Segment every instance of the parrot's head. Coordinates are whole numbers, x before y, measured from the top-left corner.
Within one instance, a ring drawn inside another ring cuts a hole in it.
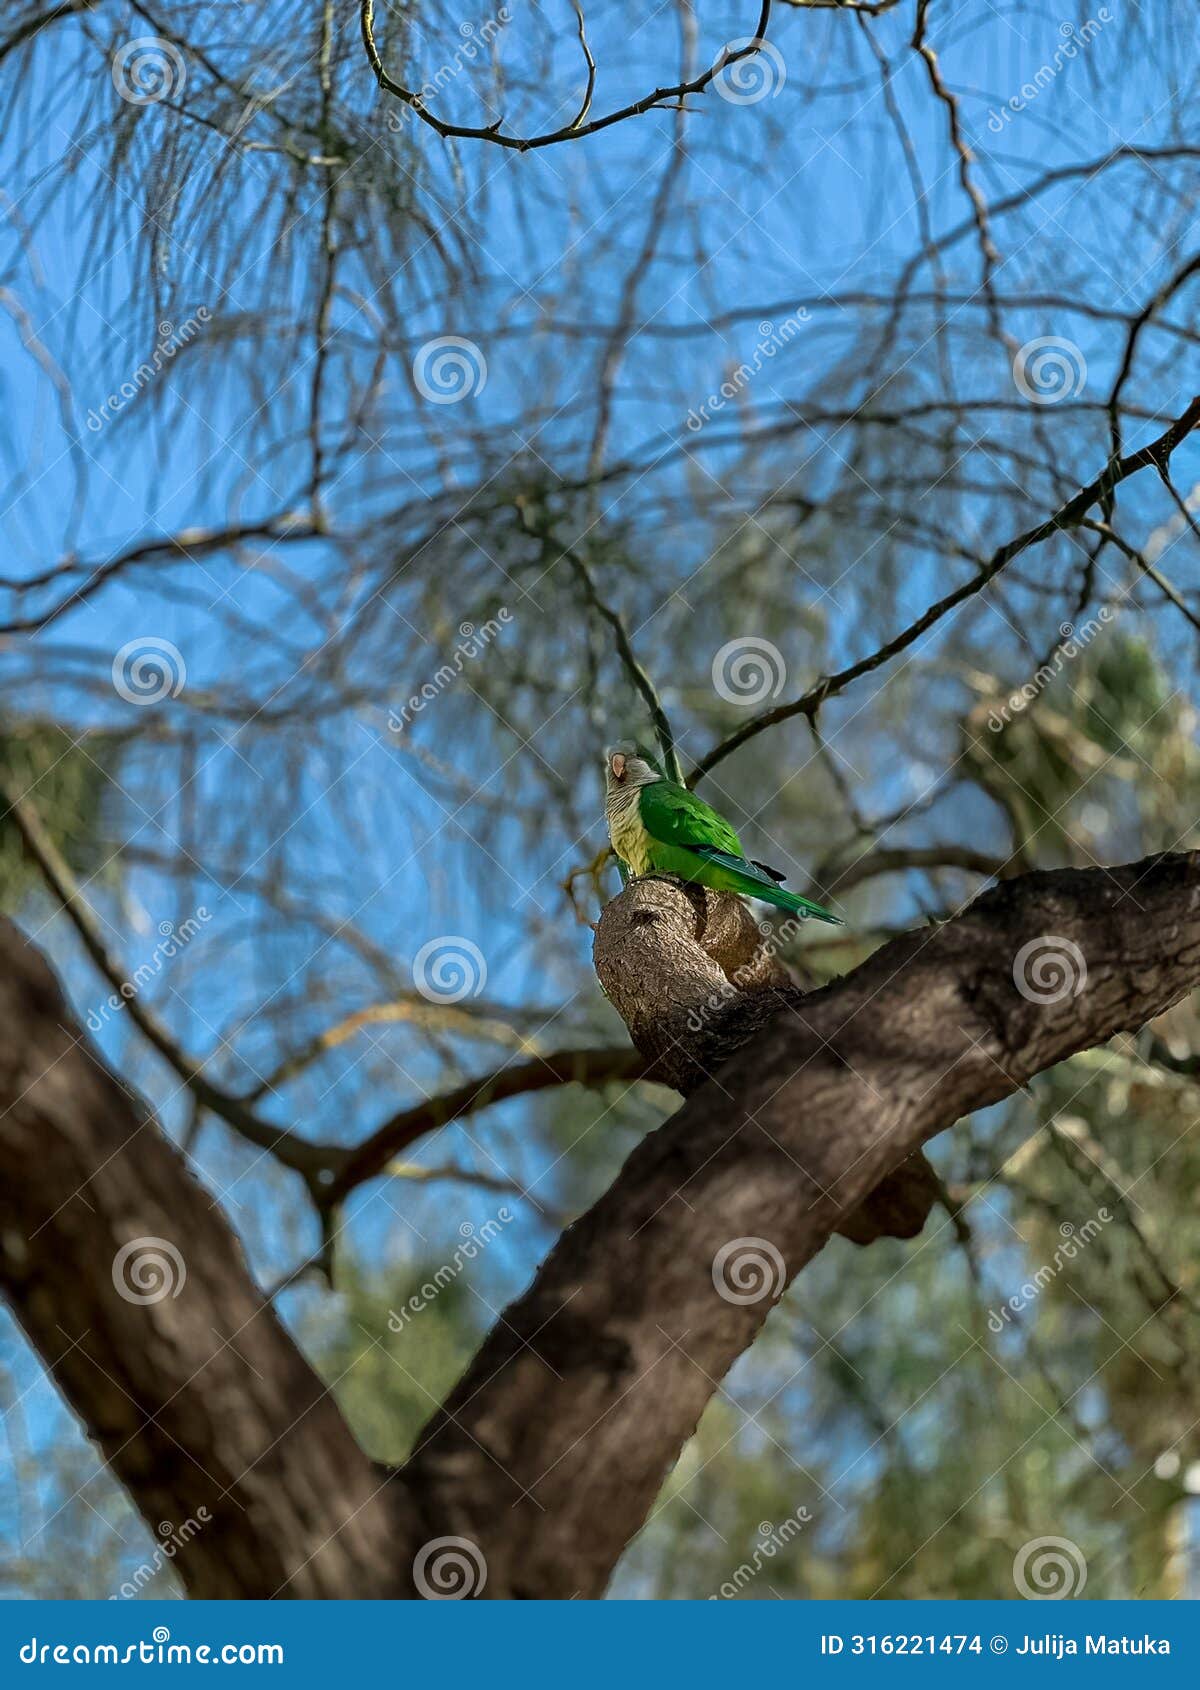
[[[656,782],[664,778],[649,749],[631,741],[617,743],[606,752],[606,790],[610,793],[633,789]]]

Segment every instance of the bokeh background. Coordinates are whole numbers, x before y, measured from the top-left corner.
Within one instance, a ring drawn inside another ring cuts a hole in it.
[[[672,719],[686,769],[761,711],[876,651],[1106,465],[1160,434],[1200,388],[1197,44],[1191,10],[1172,4],[777,4],[764,47],[696,97],[530,152],[441,136],[377,87],[346,0],[33,6],[0,6],[0,534],[0,775],[66,861],[122,979],[220,1088],[299,1136],[354,1145],[396,1110],[547,1051],[624,1042],[590,969],[590,923],[617,883],[603,857],[602,746],[648,724],[597,598],[624,624]],[[948,1195],[915,1243],[829,1244],[716,1395],[612,1587],[631,1597],[1019,1596],[1013,1561],[1032,1539],[1066,1538],[1086,1564],[1088,1596],[1184,1596],[1200,1592],[1198,1021],[1185,1005],[1149,1033],[1079,1057],[931,1147]],[[1195,843],[1200,446],[1181,446],[1167,479],[1142,470],[1082,527],[1054,534],[821,709],[753,736],[700,783],[759,856],[843,910],[845,930],[804,928],[791,953],[818,980],[846,971],[894,931],[953,913],[996,873],[1122,861]],[[628,1080],[513,1097],[428,1134],[321,1226],[303,1181],[196,1099],[131,1022],[8,815],[0,823],[0,900],[50,954],[109,1061],[148,1096],[239,1233],[253,1271],[375,1455],[400,1460],[501,1309],[675,1099]],[[49,1597],[178,1592],[140,1522],[7,1315],[0,1326],[0,1593]],[[447,121],[532,136],[572,121],[587,78],[572,6],[416,1],[375,15],[383,59]],[[753,7],[585,3],[598,115],[693,77],[757,26]],[[392,1315],[447,1263],[437,1292],[412,1319]]]

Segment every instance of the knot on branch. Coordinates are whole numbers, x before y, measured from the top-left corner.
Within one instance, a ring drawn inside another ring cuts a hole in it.
[[[599,979],[640,1053],[652,1063],[652,1076],[686,1094],[695,1089],[778,1010],[804,993],[780,957],[781,937],[768,923],[758,924],[741,898],[653,875],[634,881],[603,912],[595,933],[594,962]]]
[[[775,1017],[804,1003],[806,990],[782,959],[781,949],[796,928],[791,921],[758,923],[743,899],[655,875],[633,880],[603,911],[594,936],[594,964],[603,988],[626,1025],[634,1045],[651,1064],[650,1076],[686,1094],[698,1088]],[[913,1237],[920,1231],[941,1188],[924,1156],[917,1151],[888,1176],[837,1229],[845,1236],[862,1245],[882,1236]]]

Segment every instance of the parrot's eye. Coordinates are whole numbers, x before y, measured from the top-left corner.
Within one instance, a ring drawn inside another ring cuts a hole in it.
[[[614,753],[609,761],[614,778],[618,781],[622,781],[625,777],[626,765],[626,758],[624,754]]]

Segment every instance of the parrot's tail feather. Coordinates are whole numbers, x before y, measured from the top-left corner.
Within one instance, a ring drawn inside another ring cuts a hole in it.
[[[785,890],[776,883],[781,877],[776,871],[709,845],[692,844],[686,848],[706,864],[720,869],[727,878],[714,880],[697,876],[701,884],[713,885],[718,888],[731,886],[743,896],[754,897],[795,914],[813,918],[835,925],[843,925],[842,919],[811,900]]]
[[[755,884],[748,889],[748,894],[797,915],[807,916],[834,925],[844,925],[843,919],[818,904],[799,895],[787,891],[780,887],[766,888]]]

